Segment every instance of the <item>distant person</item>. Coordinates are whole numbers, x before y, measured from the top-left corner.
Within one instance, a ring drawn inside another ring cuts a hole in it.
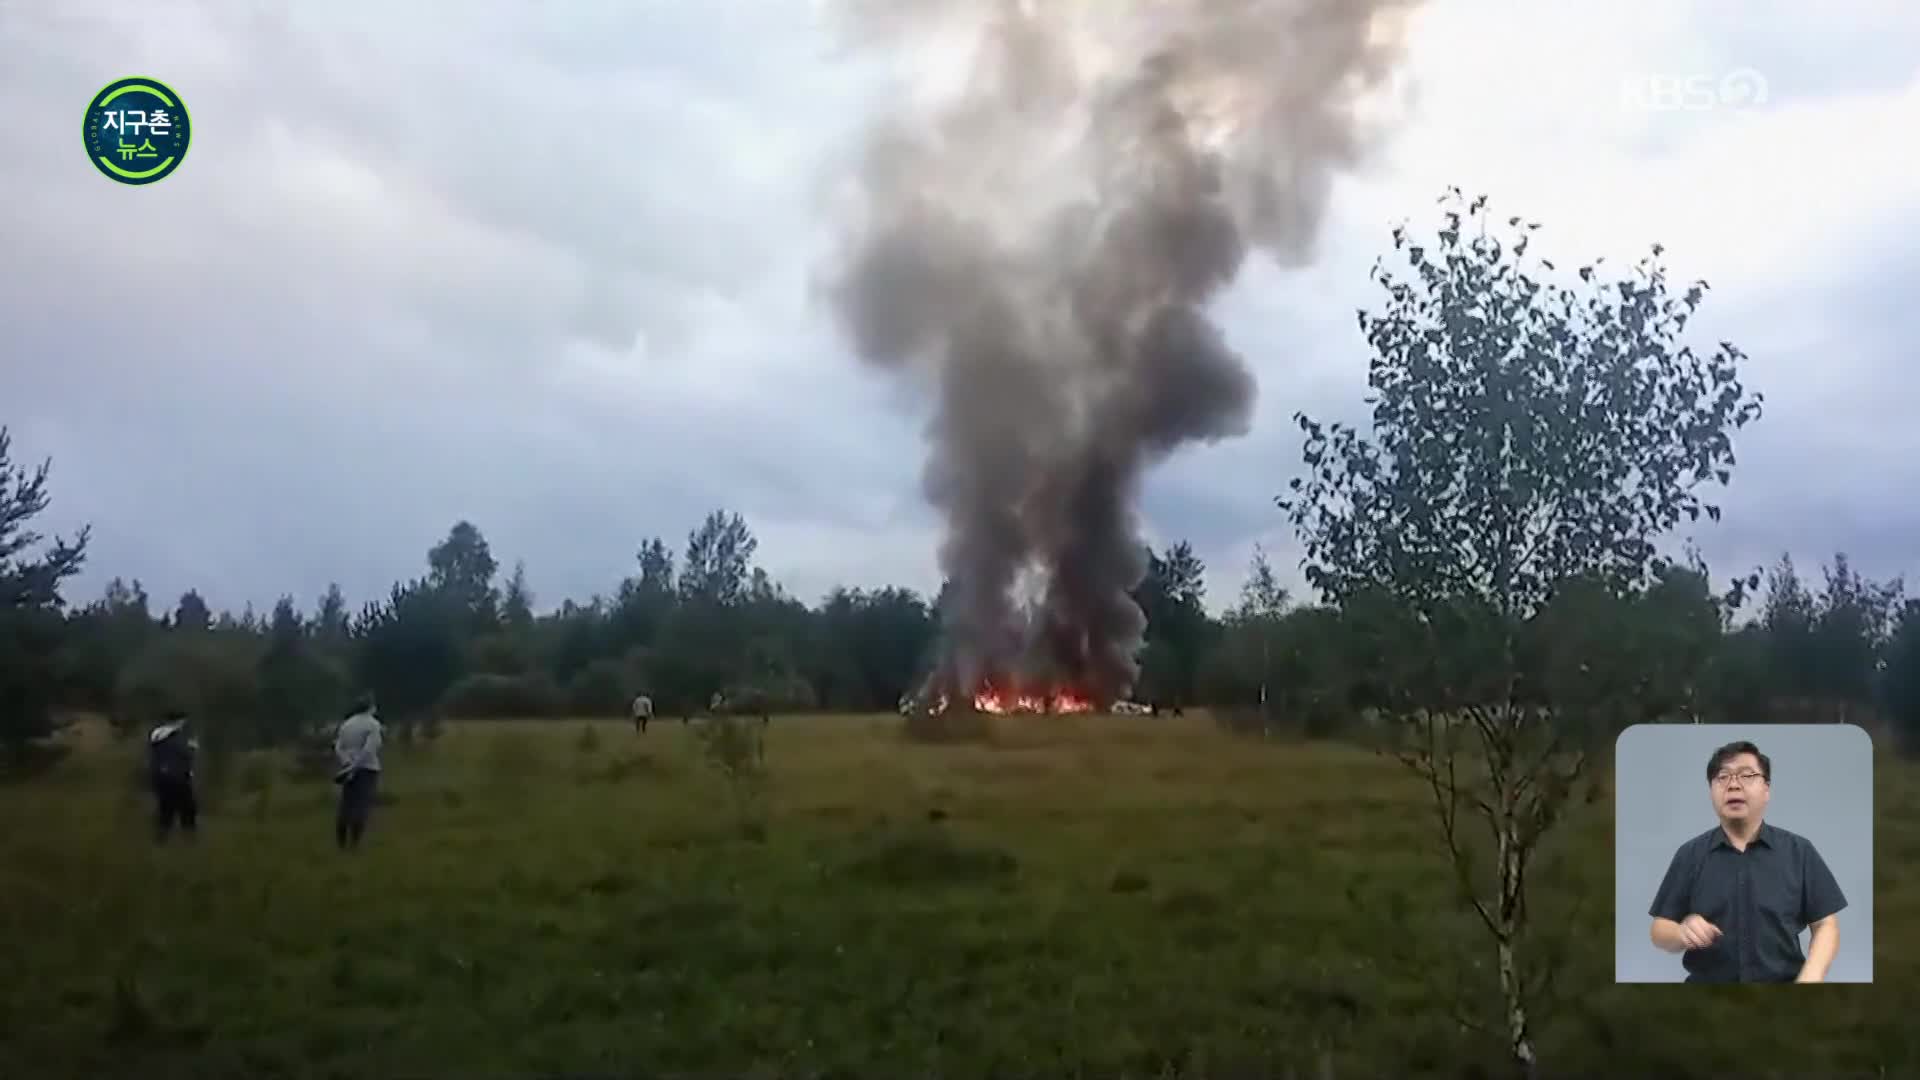
[[[631,705],[631,717],[637,732],[644,734],[654,714],[654,707],[651,698],[644,693],[635,697]]]
[[[382,769],[379,752],[383,739],[383,726],[375,715],[375,705],[370,696],[355,700],[349,715],[338,728],[333,752],[339,765],[333,781],[341,788],[336,821],[336,841],[340,850],[356,849],[361,842],[374,802]]]
[[[198,746],[190,731],[190,719],[184,711],[176,709],[168,711],[164,722],[150,730],[148,750],[149,779],[155,800],[155,842],[165,844],[176,822],[190,839],[197,835],[197,802],[194,786],[194,769]]]
[[[1771,790],[1771,760],[1752,743],[1743,741],[1719,747],[1705,768],[1712,802],[1720,823],[1679,847],[1650,907],[1652,943],[1665,952],[1683,954],[1688,983],[1752,983],[1823,982],[1840,945],[1837,915],[1848,904],[1831,872],[1810,840],[1764,821]],[[1802,955],[1798,934],[1810,926],[1812,934],[1806,955]]]

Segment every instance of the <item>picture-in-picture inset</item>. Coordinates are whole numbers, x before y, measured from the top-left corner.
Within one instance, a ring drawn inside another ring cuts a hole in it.
[[[1616,744],[1616,982],[1718,983],[1872,982],[1873,749],[1867,732],[1847,724],[1765,725],[1644,724],[1627,729]]]

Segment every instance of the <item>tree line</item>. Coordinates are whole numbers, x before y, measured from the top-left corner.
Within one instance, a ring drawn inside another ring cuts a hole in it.
[[[426,552],[423,573],[353,610],[336,584],[308,605],[284,595],[268,613],[214,611],[197,589],[158,604],[138,580],[112,579],[93,602],[67,603],[59,586],[84,563],[87,535],[43,545],[28,523],[47,504],[49,462],[31,470],[15,465],[0,431],[0,621],[8,646],[0,663],[0,723],[11,746],[51,734],[61,713],[90,712],[132,730],[178,707],[205,717],[209,737],[238,749],[293,744],[327,729],[341,701],[364,688],[401,726],[450,718],[618,715],[637,692],[651,694],[663,715],[694,715],[715,695],[761,694],[783,713],[889,711],[924,678],[937,644],[940,600],[903,587],[837,588],[811,605],[789,594],[756,563],[757,541],[742,515],[712,511],[677,551],[659,536],[638,544],[633,572],[606,594],[537,614],[523,563],[504,573],[480,527],[462,520]],[[1629,614],[1644,653],[1627,677],[1648,688],[1647,719],[1793,720],[1896,719],[1920,737],[1920,600],[1905,599],[1902,583],[1869,581],[1841,553],[1831,557],[1817,589],[1809,588],[1788,555],[1769,571],[1758,616],[1739,624],[1701,565],[1674,566]],[[1208,612],[1204,562],[1184,540],[1149,554],[1147,574],[1133,595],[1149,619],[1136,698],[1163,706],[1210,706],[1235,727],[1334,734],[1369,709],[1367,662],[1342,645],[1359,634],[1339,606],[1295,603],[1263,552],[1256,552],[1237,600],[1220,616]]]

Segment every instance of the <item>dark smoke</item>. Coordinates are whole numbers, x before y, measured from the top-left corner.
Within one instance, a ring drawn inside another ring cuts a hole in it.
[[[1036,638],[1056,676],[1101,704],[1123,697],[1134,684],[1145,619],[1129,595],[1147,569],[1136,506],[1144,470],[1184,445],[1246,434],[1257,390],[1250,372],[1207,317],[1208,301],[1233,280],[1252,246],[1289,265],[1309,260],[1335,171],[1356,161],[1363,143],[1355,105],[1388,74],[1400,0],[1138,0],[1132,3],[1065,0],[868,0],[845,5],[860,43],[929,67],[970,44],[971,62],[950,94],[906,96],[869,131],[833,302],[866,362],[926,378],[935,396],[924,489],[948,525],[939,560],[952,584],[938,687],[949,694],[1018,678]],[[1017,584],[1036,568],[1044,585],[1032,608],[1016,598]]]

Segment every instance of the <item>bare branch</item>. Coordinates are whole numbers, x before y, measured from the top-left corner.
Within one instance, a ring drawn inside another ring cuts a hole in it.
[[[1485,926],[1497,939],[1505,940],[1505,934],[1479,895],[1471,876],[1468,861],[1459,842],[1457,825],[1460,795],[1454,772],[1456,755],[1449,749],[1445,756],[1447,771],[1446,779],[1442,781],[1437,769],[1429,772],[1429,783],[1441,821],[1441,830],[1463,899],[1469,902]],[[1430,716],[1427,722],[1431,746],[1436,721]]]

